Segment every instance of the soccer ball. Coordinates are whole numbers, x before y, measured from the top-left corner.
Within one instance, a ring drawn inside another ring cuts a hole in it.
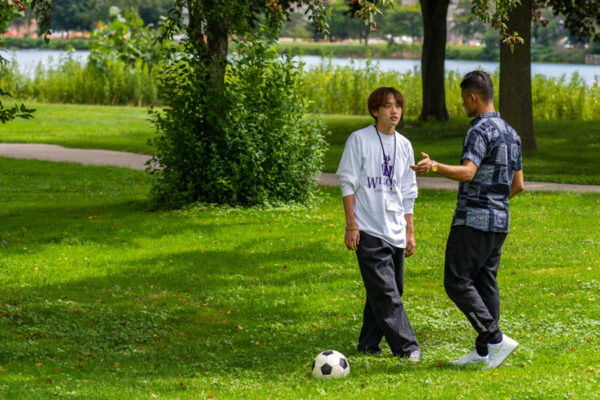
[[[316,378],[326,379],[346,377],[350,372],[350,367],[348,362],[344,355],[337,351],[333,350],[326,350],[317,355],[312,366],[312,375]]]

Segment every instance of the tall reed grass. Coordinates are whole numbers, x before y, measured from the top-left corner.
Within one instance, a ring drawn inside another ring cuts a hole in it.
[[[374,89],[381,86],[394,86],[402,92],[405,98],[404,117],[418,117],[422,102],[422,89],[421,74],[418,68],[408,72],[381,71],[376,62],[368,61],[364,67],[360,68],[352,64],[348,66],[334,66],[328,61],[324,61],[320,66],[306,72],[305,89],[313,103],[313,112],[319,112],[341,114],[362,115],[368,114],[367,98]],[[574,73],[569,81],[564,75],[560,78],[547,77],[539,74],[532,78],[532,95],[534,118],[546,120],[564,119],[577,120],[600,120],[600,76],[596,76],[595,81],[589,86],[578,73]],[[460,82],[463,75],[456,71],[447,71],[445,82],[446,106],[451,117],[464,115],[460,93]],[[490,74],[497,91],[499,87],[499,73]]]
[[[120,61],[108,61],[100,66],[82,62],[71,57],[64,57],[58,64],[51,67],[39,63],[31,76],[20,71],[17,64],[13,63],[0,66],[0,81],[3,89],[16,98],[59,103],[113,105],[131,105],[142,106],[155,105],[158,101],[156,80],[152,71],[140,61],[133,66],[129,66]]]

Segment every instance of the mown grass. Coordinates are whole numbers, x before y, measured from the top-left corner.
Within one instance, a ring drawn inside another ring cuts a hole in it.
[[[50,143],[76,148],[95,148],[153,154],[149,140],[154,137],[154,131],[146,108],[32,103],[26,105],[37,109],[34,120],[17,120],[5,125],[0,125],[0,142],[11,143]],[[524,159],[524,171],[526,180],[568,183],[600,184],[600,171],[597,160],[600,143],[600,126],[594,121],[574,121],[564,120],[552,121],[538,120],[535,125],[539,153],[534,156],[526,155]],[[466,117],[454,118],[445,123],[417,121],[416,116],[409,116],[400,131],[411,140],[418,162],[422,150],[438,161],[453,164],[459,163],[464,135],[469,126],[469,121]],[[330,133],[327,137],[330,147],[326,155],[324,171],[336,172],[346,139],[351,132],[373,123],[371,116],[323,114],[322,117]]]
[[[504,367],[491,371],[447,366],[446,361],[470,350],[475,333],[444,293],[442,285],[443,251],[455,200],[454,192],[421,190],[415,212],[418,245],[416,255],[407,261],[405,303],[424,353],[424,361],[415,365],[392,357],[386,346],[381,357],[361,356],[354,350],[360,327],[364,293],[354,254],[345,250],[342,241],[344,220],[338,188],[323,189],[321,200],[309,207],[266,209],[233,209],[199,205],[181,211],[147,211],[148,180],[144,172],[108,167],[88,167],[58,163],[0,159],[1,214],[0,303],[0,397],[14,399],[76,398],[81,399],[213,398],[302,399],[327,397],[365,399],[575,398],[586,399],[599,396],[600,306],[600,243],[596,232],[600,220],[599,195],[526,193],[511,201],[511,232],[505,245],[499,277],[502,300],[501,327],[522,344]],[[319,351],[331,348],[341,351],[350,359],[351,376],[339,381],[315,381],[310,375],[309,364]]]
[[[40,103],[25,101],[27,107],[36,109],[33,120],[26,120],[18,119],[7,124],[0,126],[0,142],[9,143],[34,143],[55,144],[73,148],[84,148],[103,149],[151,154],[152,149],[148,142],[153,135],[153,128],[147,108],[139,107],[60,104]]]

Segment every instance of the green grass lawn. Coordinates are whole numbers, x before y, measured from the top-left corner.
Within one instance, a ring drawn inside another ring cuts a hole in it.
[[[148,142],[155,135],[146,109],[133,107],[66,105],[61,104],[27,103],[37,109],[34,120],[19,120],[0,126],[0,142],[49,143],[78,148],[98,148],[152,154],[152,149]],[[600,149],[600,124],[596,121],[538,121],[535,125],[539,154],[524,157],[524,172],[526,180],[586,184],[600,184],[600,170],[598,160]],[[420,158],[420,152],[424,151],[437,161],[454,164],[459,162],[465,133],[469,126],[468,118],[457,118],[445,123],[431,122],[423,123],[410,118],[401,132],[412,141],[417,162]],[[325,172],[335,172],[347,137],[353,131],[373,123],[373,119],[368,116],[322,115],[331,134],[327,137],[331,145],[325,159]]]
[[[442,279],[444,246],[455,201],[454,192],[422,190],[415,209],[417,254],[406,262],[405,303],[425,356],[419,365],[394,358],[386,346],[381,357],[358,355],[355,349],[365,294],[355,258],[342,244],[344,218],[338,188],[323,189],[320,202],[305,208],[250,209],[198,206],[178,211],[150,212],[147,207],[148,178],[143,171],[0,158],[1,211],[0,240],[0,398],[19,399],[75,398],[80,399],[227,399],[238,398],[273,399],[343,398],[366,399],[502,399],[593,398],[600,396],[600,283],[599,198],[598,194],[526,193],[511,201],[511,232],[506,242],[499,277],[502,300],[501,327],[522,344],[504,367],[492,371],[448,366],[447,361],[471,350],[475,334],[468,322],[444,294]],[[348,379],[318,382],[310,376],[310,364],[318,352],[336,348],[348,357],[352,371]]]
[[[147,141],[153,137],[153,128],[147,108],[140,107],[83,105],[36,103],[25,101],[26,105],[31,108],[35,108],[34,119],[28,120],[19,119],[0,126],[0,142],[11,143],[36,143],[55,144],[73,148],[81,148],[104,149],[149,154],[153,151]]]

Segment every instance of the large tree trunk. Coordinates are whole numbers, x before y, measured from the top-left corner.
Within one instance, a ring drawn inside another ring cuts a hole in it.
[[[423,97],[422,110],[419,119],[426,120],[429,116],[433,116],[439,121],[444,121],[448,119],[448,114],[445,101],[444,72],[444,68],[446,41],[446,22],[449,0],[421,0],[421,6],[423,18],[424,36],[423,42],[421,63],[422,81],[422,93]]]
[[[210,58],[210,68],[211,84],[214,85],[215,95],[221,97],[224,93],[225,81],[224,83],[225,71],[227,62],[228,42],[228,29],[227,22],[222,20],[217,21],[209,20],[207,24],[207,38],[208,54]]]
[[[502,116],[517,132],[521,138],[523,151],[529,153],[537,153],[537,147],[535,137],[533,122],[532,96],[531,87],[531,54],[530,50],[531,38],[532,0],[522,0],[520,5],[509,14],[508,32],[517,32],[524,40],[524,44],[515,44],[512,52],[510,46],[503,43],[500,44],[500,82],[499,109]]]
[[[226,113],[225,94],[225,74],[227,62],[228,42],[228,23],[227,16],[214,11],[215,7],[211,8],[210,4],[201,4],[201,0],[188,0],[189,23],[187,29],[189,40],[202,66],[207,75],[200,74],[202,82],[198,82],[199,87],[204,88],[203,100],[208,102],[204,105],[206,126],[198,132],[204,135],[214,135],[216,140],[221,138],[223,119]]]
[[[227,61],[228,43],[228,36],[229,22],[226,15],[223,15],[216,12],[206,12],[206,8],[210,9],[210,5],[201,4],[201,1],[187,0],[189,16],[189,20],[187,32],[198,59],[204,62],[208,65],[209,77],[209,81],[207,86],[213,95],[217,96],[216,101],[220,99],[224,92],[224,78]]]

